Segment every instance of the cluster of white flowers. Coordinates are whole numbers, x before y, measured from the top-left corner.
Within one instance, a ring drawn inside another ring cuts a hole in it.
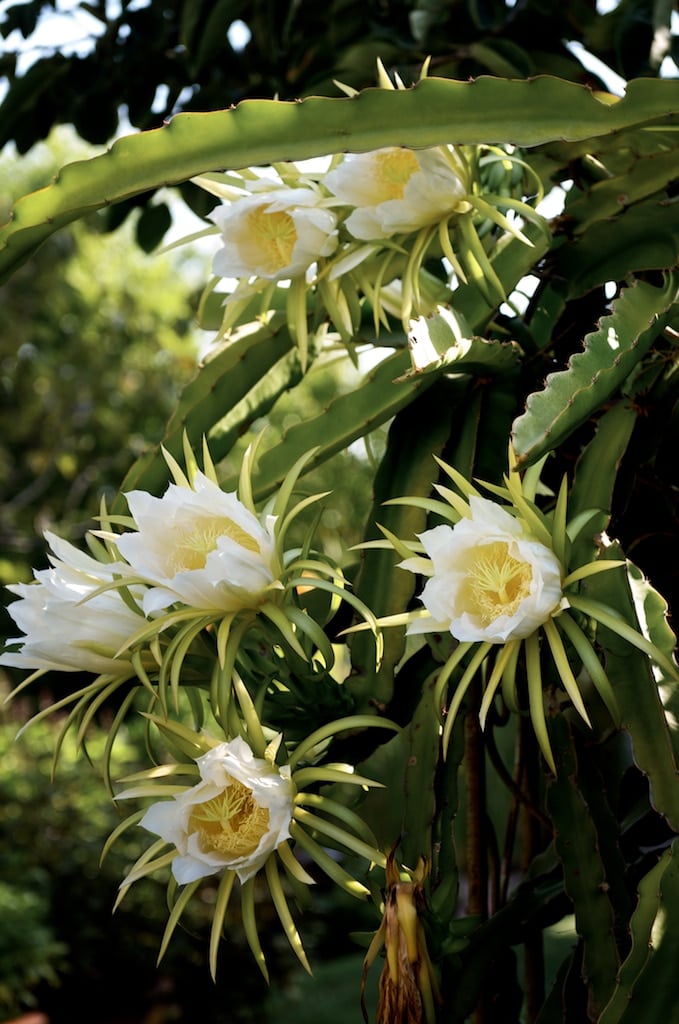
[[[112,675],[130,674],[128,643],[148,617],[172,605],[213,612],[236,612],[260,607],[270,589],[276,589],[278,560],[273,539],[274,522],[270,516],[263,524],[231,493],[226,493],[201,472],[197,472],[192,487],[171,484],[162,499],[138,490],[126,495],[136,530],[106,535],[118,555],[111,563],[99,561],[49,532],[45,536],[52,550],[50,569],[35,572],[35,583],[9,587],[21,599],[11,604],[8,611],[25,636],[8,640],[8,648],[21,643],[20,651],[8,650],[0,655],[0,664],[34,670],[86,671]],[[127,603],[118,584],[129,582]]]
[[[216,669],[225,686],[210,695],[213,735],[191,731],[165,714],[156,717],[160,732],[171,738],[174,726],[191,738],[191,750],[205,750],[191,760],[201,779],[196,786],[172,786],[171,798],[154,802],[139,823],[172,848],[172,873],[182,886],[214,873],[232,873],[246,884],[290,838],[297,789],[279,735],[265,742],[263,727],[235,666],[239,648],[250,626],[259,623],[257,644],[292,644],[296,654],[306,656],[299,640],[305,629],[305,613],[297,602],[296,573],[304,574],[306,561],[283,551],[277,525],[282,516],[289,522],[295,511],[260,515],[236,494],[221,490],[211,461],[202,473],[192,461],[189,477],[167,456],[175,480],[160,498],[138,489],[126,495],[130,515],[115,520],[123,529],[118,533],[106,515],[100,529],[87,535],[93,556],[48,532],[51,568],[35,572],[35,581],[9,587],[18,597],[8,611],[24,635],[10,640],[0,658],[0,665],[31,670],[34,678],[50,670],[93,673],[98,679],[83,691],[75,691],[76,714],[87,698],[95,701],[127,683],[137,687],[140,678],[157,697],[151,706],[160,709],[167,704],[160,694],[170,664],[178,687],[194,641],[199,645],[192,671],[209,690]],[[320,563],[304,578],[306,590],[312,589],[324,567]],[[151,770],[149,796],[164,790]],[[156,861],[143,859],[142,874],[154,869]],[[138,876],[134,868],[123,882],[124,889]],[[238,689],[237,707],[229,701],[232,688]],[[328,560],[327,571],[331,588],[335,570]],[[315,622],[306,628],[318,632]]]
[[[409,234],[451,217],[455,212],[468,212],[467,189],[452,158],[452,149],[445,147],[417,152],[403,148],[393,147],[362,154],[347,154],[326,173],[317,175],[317,180],[294,169],[297,187],[288,187],[284,181],[269,178],[243,179],[243,191],[208,214],[220,230],[222,246],[214,257],[213,270],[216,276],[228,278],[260,278],[270,281],[288,280],[306,273],[315,264],[336,254],[341,241],[345,246],[353,241],[377,241],[403,234]]]
[[[500,210],[521,207],[532,218],[533,212],[519,195],[505,201],[484,188],[480,175],[481,162],[476,148],[445,145],[416,151],[396,146],[333,158],[325,171],[312,172],[288,163],[275,166],[279,177],[257,175],[252,169],[238,176],[199,178],[195,181],[223,200],[208,216],[220,231],[221,245],[213,259],[214,276],[238,281],[236,287],[226,296],[223,332],[235,325],[244,306],[251,317],[250,301],[259,294],[265,307],[277,282],[292,282],[289,295],[298,296],[294,286],[316,288],[316,303],[345,340],[350,340],[357,330],[363,299],[370,300],[376,329],[396,307],[406,329],[412,316],[429,313],[452,292],[442,283],[433,295],[420,271],[427,256],[446,257],[450,285],[467,279],[466,266],[477,280],[480,265],[484,271],[483,288],[496,281],[485,246],[478,239],[477,229],[483,222],[527,240]],[[306,304],[296,301],[288,306],[289,325],[297,338],[306,338]],[[507,167],[512,158],[503,151],[486,157]]]
[[[366,823],[355,812],[317,791],[321,782],[372,785],[346,764],[314,764],[315,753],[337,732],[376,725],[399,728],[386,720],[358,713],[322,725],[298,742],[284,741],[279,722],[260,716],[272,676],[253,697],[239,672],[251,672],[255,650],[263,646],[267,660],[284,648],[329,672],[333,655],[323,622],[311,620],[299,601],[301,590],[324,586],[340,598],[343,592],[329,562],[325,580],[323,562],[281,550],[284,525],[308,499],[286,512],[300,464],[288,475],[268,516],[256,513],[245,471],[240,481],[247,500],[221,489],[208,455],[204,473],[187,457],[189,476],[167,455],[174,480],[160,499],[138,489],[127,494],[130,517],[103,518],[102,528],[90,536],[91,556],[49,533],[51,568],[36,572],[34,582],[9,588],[19,597],[8,610],[24,636],[10,641],[0,664],[42,672],[53,670],[98,673],[98,681],[74,694],[74,720],[80,722],[88,700],[96,704],[125,683],[151,695],[151,718],[175,755],[178,748],[184,761],[137,773],[143,784],[118,794],[118,799],[154,797],[144,815],[132,814],[117,831],[138,824],[159,838],[129,871],[120,889],[167,865],[188,896],[204,876],[221,874],[210,963],[214,974],[217,943],[234,876],[251,901],[253,877],[263,868],[283,926],[303,964],[307,962],[281,889],[277,860],[299,881],[312,882],[288,846],[297,843],[340,885],[357,896],[368,891],[322,850],[319,834],[373,863],[387,864]],[[453,468],[440,462],[460,492],[436,485],[444,500],[406,498],[447,520],[413,539],[387,538],[401,555],[400,567],[426,579],[420,594],[422,608],[388,618],[382,625],[406,625],[410,634],[450,632],[456,643],[437,677],[434,700],[444,721],[443,746],[472,679],[485,667],[480,719],[484,721],[501,683],[512,707],[521,705],[514,690],[517,662],[523,646],[530,715],[546,763],[555,772],[545,715],[540,651],[549,651],[565,693],[586,723],[589,718],[562,636],[575,649],[615,721],[618,712],[614,693],[596,652],[571,612],[597,618],[674,674],[673,665],[640,634],[616,624],[607,610],[577,593],[581,579],[624,563],[598,560],[568,571],[565,485],[558,500],[559,514],[544,515],[535,503],[535,479],[525,490],[510,451],[510,473],[491,499],[483,496]],[[185,663],[191,669],[185,685],[204,687],[213,729],[188,728],[167,701],[167,678],[179,695]],[[380,621],[353,596],[351,602],[372,629]],[[247,936],[257,959],[261,953],[255,931]],[[259,626],[251,649],[244,647],[249,628]],[[184,777],[198,775],[196,785],[184,784]],[[311,640],[312,654],[301,644]]]

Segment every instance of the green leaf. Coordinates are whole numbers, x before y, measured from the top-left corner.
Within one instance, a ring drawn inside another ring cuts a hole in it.
[[[136,235],[138,243],[145,253],[150,253],[158,247],[166,231],[172,226],[172,216],[166,203],[157,203],[144,206],[136,226]]]
[[[610,514],[617,470],[636,422],[636,411],[629,401],[622,400],[616,403],[602,415],[598,422],[595,435],[584,449],[577,463],[573,485],[570,492],[568,503],[569,517],[573,518],[580,513],[590,509],[602,510],[606,517],[597,527],[599,531],[605,527]]]
[[[623,728],[627,730],[631,739],[633,756],[638,768],[649,778],[651,803],[658,813],[664,816],[675,831],[679,828],[679,746],[672,738],[677,736],[670,729],[648,656],[600,624],[597,628],[597,641],[604,651],[606,672],[613,687],[620,711]],[[625,574],[615,571],[593,576],[586,586],[588,596],[616,611],[627,624],[639,631],[639,625]],[[601,552],[603,557],[616,559],[622,554],[617,544],[611,544]]]
[[[256,420],[266,415],[281,395],[299,384],[303,376],[299,355],[296,349],[289,350],[276,362],[270,363],[275,353],[270,347],[269,351],[260,350],[262,360],[270,366],[242,397],[240,401],[232,402],[232,395],[239,393],[234,389],[231,375],[221,377],[215,388],[215,409],[219,408],[216,401],[220,399],[226,409],[228,403],[232,403],[224,415],[208,428],[208,444],[213,457],[218,461],[228,454],[241,436],[249,429]],[[192,421],[197,415],[202,417],[207,410],[202,407],[195,409],[187,419],[187,428],[192,434],[196,432]],[[282,335],[288,335],[287,328],[281,330],[281,348],[285,343]],[[254,365],[250,369],[254,374]]]
[[[468,387],[468,381],[439,379],[426,393],[417,397],[397,414],[389,430],[386,450],[375,478],[373,507],[369,516],[369,528],[365,537],[367,541],[382,536],[375,524],[379,523],[401,539],[411,541],[426,527],[426,512],[410,504],[384,505],[393,497],[429,496],[439,471],[433,456],[441,453],[451,428],[451,410],[462,402]],[[392,697],[395,667],[402,658],[405,647],[405,631],[403,627],[391,627],[384,630],[384,653],[381,667],[376,671],[374,665],[374,644],[371,637],[361,632],[350,638],[352,673],[346,683],[361,708],[389,703]],[[398,567],[399,556],[391,549],[367,549],[361,553],[361,566],[356,585],[357,594],[379,618],[405,611],[414,595],[416,579],[413,574]]]
[[[584,234],[559,249],[554,256],[553,274],[557,280],[566,280],[569,298],[577,298],[609,281],[624,281],[630,273],[651,269],[664,270],[676,267],[676,255],[679,250],[679,203],[672,200],[651,199],[627,209],[618,216],[596,221]]]
[[[601,136],[637,125],[669,125],[679,121],[679,81],[642,79],[630,82],[624,98],[612,104],[603,103],[587,88],[549,76],[523,80],[509,80],[484,77],[468,82],[429,78],[406,90],[369,89],[354,97],[335,99],[312,97],[299,102],[247,100],[227,111],[179,114],[162,128],[119,139],[101,156],[67,165],[52,185],[17,202],[12,219],[0,231],[0,281],[5,279],[54,231],[85,214],[162,185],[173,185],[216,169],[234,169],[351,150],[361,152],[392,145],[423,147],[446,143],[508,143],[529,147],[557,140],[571,141]]]
[[[566,214],[569,219],[573,218],[575,223],[572,229],[575,235],[581,235],[595,222],[614,217],[636,202],[663,190],[676,178],[679,155],[676,145],[669,151],[637,159],[631,168],[625,168],[625,172],[596,183],[580,197],[567,205]]]
[[[384,788],[372,789],[360,803],[360,815],[371,824],[380,849],[387,850],[400,841],[401,850],[400,861],[414,869],[419,855],[430,856],[432,827],[435,809],[434,789],[436,768],[439,760],[439,719],[434,700],[434,680],[425,685],[411,720],[403,731],[378,747],[360,766],[361,773],[382,784]],[[414,688],[418,685],[411,668],[411,682]],[[351,794],[344,794],[344,799],[352,799]]]
[[[255,496],[260,499],[271,493],[280,486],[289,468],[303,455],[316,445],[317,449],[306,469],[311,469],[389,419],[421,392],[432,385],[436,379],[434,375],[396,382],[395,378],[402,375],[408,364],[407,352],[399,352],[385,358],[353,391],[335,398],[320,415],[294,425],[282,434],[280,442],[262,454],[253,481]]]
[[[631,402],[623,400],[616,403],[602,415],[598,422],[595,435],[584,449],[578,461],[568,503],[569,518],[571,522],[581,515],[592,513],[586,528],[582,530],[573,543],[569,563],[572,568],[585,564],[595,557],[597,550],[595,538],[607,527],[610,519],[614,489],[621,460],[625,452],[637,418],[637,413]]]
[[[664,598],[651,584],[634,564],[628,562],[628,578],[635,611],[645,633],[653,644],[662,652],[670,663],[676,662],[677,639],[668,621],[668,605]],[[679,689],[675,679],[661,678],[658,682],[659,695],[665,714],[676,763],[679,765]]]
[[[556,899],[560,907],[563,896],[562,878],[551,872],[524,881],[515,889],[509,901],[487,920],[479,924],[471,934],[469,944],[460,955],[461,965],[452,978],[447,979],[450,983],[448,1004],[446,1008],[450,1024],[466,1024],[474,1010],[480,995],[488,984],[488,978],[514,935],[525,934],[525,929],[535,922],[543,922],[545,911],[550,912],[549,904]]]
[[[296,424],[283,433],[279,443],[262,454],[252,483],[257,499],[265,497],[279,487],[290,465],[315,445],[316,451],[307,468],[312,469],[388,420],[434,384],[447,369],[445,364],[440,366],[437,373],[415,374],[408,372],[409,360],[406,352],[400,351],[387,357],[365,376],[364,380],[350,392],[333,399],[319,416]],[[517,367],[517,353],[513,346],[501,343],[485,342],[479,339],[466,353],[455,360],[454,369],[459,374],[480,374],[510,380],[510,372]],[[429,407],[428,416],[434,415]]]

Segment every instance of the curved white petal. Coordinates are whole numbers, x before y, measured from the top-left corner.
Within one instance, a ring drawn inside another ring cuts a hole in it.
[[[196,760],[202,781],[170,800],[157,802],[149,808],[139,824],[176,847],[178,855],[172,862],[173,873],[180,884],[226,869],[235,871],[242,883],[257,873],[276,848],[289,837],[293,808],[294,788],[288,766],[279,768],[263,758],[256,758],[245,740],[238,738],[219,744]],[[228,816],[228,794],[233,791],[234,786],[239,796],[247,795],[253,813],[260,814],[256,826],[257,844],[250,852],[242,853],[229,847]],[[191,816],[195,810],[210,801],[223,799],[226,794],[226,812],[219,805],[214,820],[221,821],[220,814],[225,815],[226,830],[217,842],[201,830],[201,821]]]
[[[130,511],[138,528],[136,533],[126,532],[117,539],[118,550],[133,571],[147,582],[150,588],[144,596],[144,612],[150,615],[177,602],[199,609],[233,612],[259,606],[276,578],[276,557],[274,537],[275,518],[269,516],[264,524],[231,493],[225,492],[202,473],[196,473],[192,487],[171,484],[163,497],[157,498],[141,491],[134,491],[127,495]]]
[[[345,221],[346,228],[357,240],[368,240],[386,238],[398,233],[411,232],[443,220],[456,211],[466,195],[465,187],[440,148],[414,152],[397,146],[366,153],[346,155],[339,165],[325,176],[325,184],[340,200],[355,207]]]
[[[95,593],[103,586],[111,582],[120,566],[101,563],[53,534],[45,533],[53,552],[50,556],[52,568],[34,572],[34,583],[12,585],[8,589],[20,598],[8,606],[8,612],[24,635],[7,641],[8,646],[22,644],[19,651],[5,650],[0,656],[0,664],[32,670],[86,671],[102,674],[126,675],[130,670],[129,660],[114,657],[117,652],[141,626],[143,618],[126,604],[116,590]]]
[[[286,280],[301,275],[321,257],[331,255],[337,244],[337,223],[335,214],[323,206],[323,195],[311,188],[272,188],[264,192],[261,186],[253,193],[212,211],[209,216],[222,232],[222,247],[214,256],[213,271],[217,276],[240,278],[258,277],[270,280]]]
[[[431,617],[410,628],[409,632],[431,632],[445,626],[458,641],[500,643],[528,637],[562,607],[562,567],[551,549],[533,537],[523,522],[496,503],[473,495],[469,501],[471,516],[462,519],[453,527],[442,525],[420,534],[420,539],[431,562],[431,571],[420,598]],[[417,560],[407,559],[401,565],[416,572]]]

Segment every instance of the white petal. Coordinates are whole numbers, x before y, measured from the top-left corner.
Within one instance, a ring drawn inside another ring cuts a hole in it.
[[[95,592],[112,578],[112,567],[98,562],[66,542],[49,533],[48,537],[54,553],[51,557],[52,568],[35,572],[35,583],[16,585],[10,588],[20,599],[9,606],[9,613],[25,636],[10,640],[9,645],[21,643],[21,651],[5,651],[0,657],[0,664],[29,669],[56,669],[62,671],[85,671],[123,675],[130,672],[130,661],[113,657],[143,623],[143,618],[126,605],[117,591]]]
[[[237,872],[241,881],[245,881],[256,873],[280,844],[289,838],[295,792],[288,766],[280,769],[263,758],[257,758],[247,742],[241,736],[218,744],[196,759],[202,781],[173,798],[153,804],[146,812],[140,824],[177,847],[179,855],[173,861],[173,872],[178,881],[182,884],[226,868]],[[245,856],[230,856],[225,852],[202,848],[200,832],[189,832],[192,808],[221,794],[228,786],[241,783],[250,789],[256,804],[268,810],[268,825],[252,854]]]
[[[458,641],[502,643],[529,636],[562,607],[562,567],[551,549],[533,537],[524,522],[493,501],[473,495],[469,500],[471,516],[462,519],[453,527],[439,526],[420,535],[420,539],[431,561],[431,573],[419,597],[432,618],[419,624],[408,632],[434,631],[444,625]],[[478,583],[470,588],[470,577],[478,579],[479,566],[484,565],[486,546],[501,544],[509,559],[524,566],[519,599],[491,598],[494,604],[480,603]]]
[[[144,612],[150,615],[177,602],[196,609],[232,611],[258,607],[275,578],[274,565],[276,558],[272,516],[264,527],[255,515],[241,503],[235,494],[225,492],[202,473],[196,473],[191,487],[171,484],[161,499],[135,490],[127,495],[129,507],[138,528],[136,533],[126,532],[118,540],[118,549],[133,571],[145,580],[151,589],[144,596]]]
[[[173,843],[182,851],[186,851],[185,830],[185,820],[187,816],[176,800],[165,800],[157,802],[149,807],[139,823],[141,827],[159,836],[167,842]]]
[[[221,865],[213,866],[189,856],[180,856],[174,858],[171,865],[173,874],[175,878],[180,885],[184,885],[210,875],[214,874],[221,869]]]

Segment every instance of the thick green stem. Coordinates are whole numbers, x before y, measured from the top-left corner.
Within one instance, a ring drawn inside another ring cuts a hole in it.
[[[481,697],[480,679],[476,679],[470,687],[470,707],[465,720],[465,761],[467,796],[466,828],[467,838],[466,857],[468,885],[468,915],[477,916],[483,921],[488,920],[488,823],[486,813],[486,790],[485,745],[478,715]],[[475,1024],[484,1024],[488,1020],[486,997],[482,991],[472,1019]]]
[[[537,1019],[545,998],[545,968],[542,930],[538,926],[527,929],[524,945],[525,951],[525,1007],[527,1024],[533,1024]],[[539,753],[530,721],[522,716],[519,726],[519,759],[521,767],[519,778],[523,778],[529,806],[540,806],[541,777]],[[524,874],[536,855],[543,849],[545,839],[543,826],[537,816],[529,812],[527,805],[523,804],[520,811],[519,825],[521,838],[521,869]]]

